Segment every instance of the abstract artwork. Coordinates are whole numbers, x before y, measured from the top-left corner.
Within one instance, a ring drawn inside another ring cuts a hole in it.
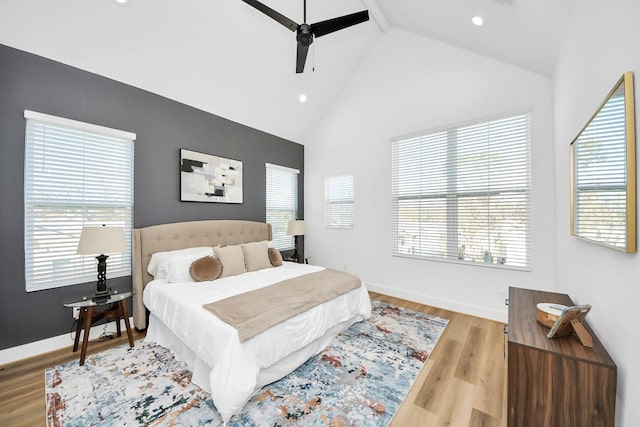
[[[243,203],[243,179],[242,162],[234,160],[184,149],[180,149],[181,201],[233,203]]]

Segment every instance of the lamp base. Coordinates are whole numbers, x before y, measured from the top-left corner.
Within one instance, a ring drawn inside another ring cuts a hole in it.
[[[286,260],[291,261],[295,261],[297,263],[302,263],[300,262],[301,258],[300,255],[296,253],[293,254]]]
[[[291,260],[295,260],[296,263],[300,263],[301,256],[300,255],[298,251],[298,235],[297,235],[295,236],[294,237],[294,245],[295,247],[294,252],[291,256],[290,258]]]
[[[109,256],[102,254],[96,257],[98,263],[97,267],[98,273],[97,277],[98,281],[96,290],[92,299],[95,302],[103,302],[110,298],[110,292],[107,288],[106,283],[106,260]]]
[[[106,289],[102,290],[96,290],[92,299],[95,302],[100,303],[105,301],[109,299],[111,295],[110,291]]]

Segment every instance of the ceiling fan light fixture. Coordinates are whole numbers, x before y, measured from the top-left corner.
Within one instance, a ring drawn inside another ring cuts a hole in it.
[[[480,27],[481,26],[483,26],[484,22],[482,17],[480,16],[473,16],[471,20],[473,24]]]

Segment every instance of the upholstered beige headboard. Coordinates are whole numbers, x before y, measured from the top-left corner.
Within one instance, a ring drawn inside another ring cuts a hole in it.
[[[144,288],[154,277],[147,272],[147,267],[153,253],[202,246],[232,245],[257,241],[270,241],[272,237],[270,224],[260,222],[237,220],[207,220],[203,221],[196,221],[164,224],[134,229],[133,234],[133,315],[135,328],[146,329],[146,318],[145,307],[142,300],[142,295]]]

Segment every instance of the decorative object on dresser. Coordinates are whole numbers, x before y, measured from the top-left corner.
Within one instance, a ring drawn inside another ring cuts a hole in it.
[[[295,242],[295,249],[293,254],[289,259],[301,264],[302,258],[298,251],[299,245],[299,236],[304,236],[305,232],[305,227],[304,220],[293,220],[288,222],[287,235],[293,235]]]
[[[181,188],[180,201],[243,203],[243,162],[193,151],[180,149],[180,178]]]
[[[549,328],[537,321],[537,303],[548,303],[571,307],[576,305],[568,295],[557,293],[509,287],[508,361],[508,393],[507,426],[512,427],[538,427],[595,426],[614,427],[617,367],[602,344],[585,321],[583,326],[593,338],[593,348],[585,347],[574,336],[565,336],[552,339],[547,338]]]
[[[538,303],[536,306],[537,311],[536,312],[537,321],[548,328],[551,328],[566,307],[565,305],[556,304],[546,303]]]
[[[546,303],[538,303],[536,307],[536,316],[539,323],[551,329],[547,334],[548,338],[561,337],[575,333],[578,337],[583,345],[588,347],[592,347],[592,339],[590,335],[582,325],[582,321],[591,309],[591,305],[570,306],[570,307],[558,304]]]
[[[574,306],[566,307],[556,321],[555,321],[548,334],[548,338],[553,338],[566,336],[575,333],[584,347],[593,347],[593,343],[591,335],[587,332],[582,323],[587,314],[591,310],[591,305],[580,305],[578,306]]]
[[[124,227],[108,227],[104,226],[98,227],[83,227],[79,241],[76,254],[79,255],[96,255],[98,261],[97,268],[97,288],[94,296],[94,300],[106,299],[110,296],[106,286],[106,261],[108,257],[105,253],[120,253],[125,250]]]

